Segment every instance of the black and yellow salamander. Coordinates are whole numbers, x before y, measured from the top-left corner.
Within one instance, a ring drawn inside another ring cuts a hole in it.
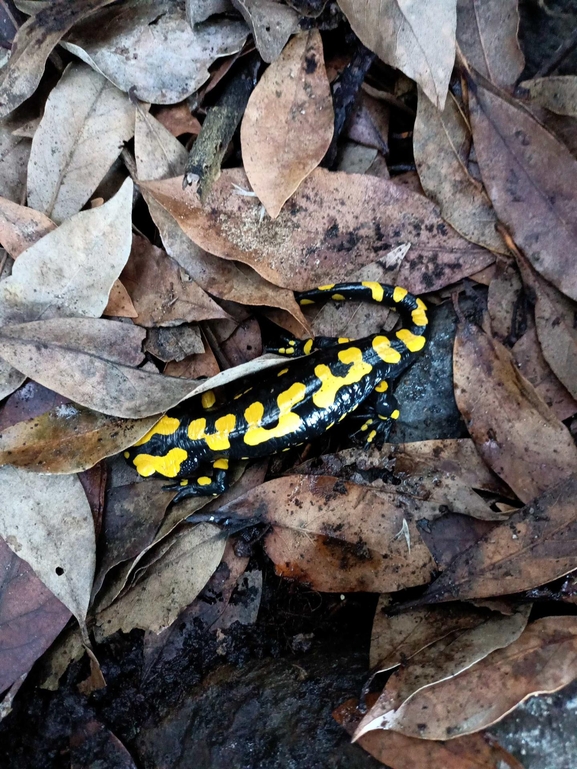
[[[388,336],[380,333],[355,340],[344,338],[320,337],[304,340],[285,340],[282,346],[269,351],[290,357],[302,356],[296,365],[265,371],[261,382],[239,394],[226,405],[215,407],[215,395],[209,391],[202,395],[202,409],[190,414],[190,406],[182,405],[170,411],[124,455],[142,477],[159,476],[175,480],[168,488],[178,489],[174,503],[188,496],[218,495],[226,489],[229,461],[265,457],[301,444],[324,433],[350,414],[359,426],[355,434],[365,436],[366,444],[382,441],[388,434],[392,420],[399,416],[398,405],[390,390],[391,384],[410,364],[426,342],[425,334],[428,322],[425,303],[402,288],[369,281],[359,283],[338,283],[294,294],[302,307],[322,298],[337,300],[365,300],[385,304],[400,312],[405,326]]]

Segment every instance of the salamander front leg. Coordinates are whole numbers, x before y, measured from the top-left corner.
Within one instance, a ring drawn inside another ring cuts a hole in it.
[[[211,476],[205,475],[201,475],[193,479],[184,479],[178,482],[162,487],[166,490],[178,490],[171,504],[175,504],[188,497],[195,496],[218,496],[226,491],[229,485],[228,470],[228,460],[225,458],[221,458],[214,461],[212,465],[213,471]]]
[[[388,383],[383,382],[375,388],[376,397],[374,396],[363,404],[363,414],[357,417],[364,419],[363,425],[350,437],[360,441],[367,448],[374,446],[381,447],[388,439],[393,423],[400,415],[398,403],[394,395],[388,391],[388,387],[383,386]]]

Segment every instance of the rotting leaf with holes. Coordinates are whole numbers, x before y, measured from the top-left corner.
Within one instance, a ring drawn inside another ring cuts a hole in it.
[[[279,58],[267,69],[250,97],[241,125],[241,141],[244,165],[249,182],[272,219],[276,218],[287,200],[322,159],[330,145],[334,128],[334,118],[331,93],[324,65],[322,39],[317,29],[296,35],[287,45]]]
[[[353,591],[388,592],[428,582],[435,565],[419,534],[411,513],[412,504],[405,505],[382,492],[327,476],[286,476],[269,481],[220,509],[218,513],[250,518],[256,515],[272,525],[272,531],[265,536],[265,549],[280,575],[306,583],[317,590],[330,592]]]
[[[455,395],[458,407],[481,456],[493,471],[506,482],[522,501],[526,502],[577,471],[577,448],[569,432],[542,400],[533,387],[519,372],[508,350],[475,326],[467,323],[460,323],[453,352]]]
[[[392,182],[365,175],[330,172],[318,167],[306,178],[275,220],[261,219],[258,200],[242,193],[249,184],[242,169],[224,170],[212,189],[204,208],[190,186],[183,191],[181,178],[142,183],[142,187],[170,212],[191,240],[215,255],[247,263],[268,281],[293,290],[306,290],[312,286],[343,279],[393,248],[408,242],[412,244],[411,257],[418,267],[422,282],[446,285],[454,281],[454,273],[474,262],[476,272],[494,261],[494,255],[462,238],[441,219],[435,206],[423,196],[400,187]]]
[[[34,573],[31,567],[14,553],[2,539],[0,540],[0,692],[2,692],[22,675],[26,674],[40,655],[49,647],[68,621],[71,613],[48,589]]]

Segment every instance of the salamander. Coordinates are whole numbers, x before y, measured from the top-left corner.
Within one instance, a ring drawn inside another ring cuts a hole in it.
[[[177,490],[173,503],[189,496],[219,495],[227,488],[229,461],[259,458],[285,451],[321,435],[347,417],[358,425],[354,434],[363,438],[366,445],[382,443],[399,413],[398,403],[391,391],[391,384],[412,362],[425,345],[428,321],[426,304],[401,287],[367,281],[359,283],[338,283],[294,293],[301,307],[325,298],[336,300],[363,300],[385,304],[400,312],[404,326],[391,334],[377,333],[358,339],[318,337],[301,340],[285,338],[280,346],[268,350],[289,358],[300,358],[295,364],[265,371],[258,382],[236,395],[229,403],[217,406],[212,391],[203,393],[200,407],[193,411],[185,403],[167,412],[148,433],[123,454],[141,476],[161,476],[175,481],[165,488]]]

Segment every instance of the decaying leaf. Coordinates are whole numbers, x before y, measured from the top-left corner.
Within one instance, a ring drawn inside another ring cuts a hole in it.
[[[495,85],[504,88],[510,88],[515,84],[525,65],[524,57],[517,38],[520,20],[517,0],[457,0],[457,41],[464,56],[474,68]]]
[[[506,348],[472,325],[461,323],[455,340],[454,357],[454,376],[456,401],[479,452],[485,461],[513,490],[522,501],[526,502],[577,471],[577,449],[569,432],[542,400],[533,387],[519,372]]]
[[[456,24],[456,0],[441,0],[433,4],[408,2],[404,0],[339,0],[339,4],[354,31],[363,43],[386,63],[399,69],[419,84],[429,99],[440,109],[444,107],[450,76],[454,65]]]
[[[204,207],[191,187],[183,191],[181,178],[146,183],[141,186],[173,215],[182,229],[194,242],[217,256],[247,263],[268,281],[295,290],[305,290],[312,286],[346,278],[361,267],[374,261],[379,254],[402,244],[411,243],[411,263],[417,263],[421,282],[426,285],[445,280],[444,285],[454,281],[454,272],[470,261],[475,263],[476,271],[495,260],[492,254],[461,238],[440,218],[434,205],[424,197],[400,187],[392,182],[365,175],[331,172],[317,168],[306,178],[275,220],[261,219],[257,199],[239,193],[248,188],[248,180],[241,169],[224,170],[214,186]],[[451,258],[439,259],[442,252]]]
[[[0,538],[0,693],[6,689],[21,676],[26,674],[36,660],[52,643],[70,617],[70,611],[45,586],[34,573],[30,566],[20,558]]]
[[[549,110],[557,114],[577,117],[577,77],[573,75],[553,76],[521,82],[520,87],[528,90],[532,104]]]
[[[287,200],[322,159],[330,145],[333,134],[334,122],[331,92],[324,65],[322,42],[318,29],[296,35],[285,48],[281,55],[266,71],[251,95],[242,121],[241,138],[244,167],[251,186],[271,217],[276,218]]]
[[[189,24],[182,7],[168,0],[130,0],[120,5],[100,12],[86,23],[76,25],[62,45],[105,76],[121,90],[127,92],[132,89],[141,101],[163,104],[178,103],[195,91],[210,77],[208,68],[217,58],[240,51],[249,31],[243,21],[232,19],[218,19],[193,28]]]
[[[83,64],[72,64],[68,66],[59,82],[48,97],[43,117],[34,135],[28,168],[28,203],[30,207],[44,213],[58,223],[77,213],[85,204],[120,153],[125,142],[132,138],[134,130],[134,108],[129,99],[98,72]]]
[[[31,208],[19,205],[6,198],[0,198],[0,241],[12,258],[16,259],[20,254],[39,240],[49,232],[55,229],[56,225],[44,214]]]
[[[484,183],[499,219],[508,227],[515,242],[538,272],[568,296],[577,299],[577,272],[574,268],[572,255],[577,247],[577,201],[574,194],[575,180],[577,176],[577,159],[523,107],[477,82],[471,89],[470,101],[473,135],[477,158]]]
[[[443,217],[462,235],[473,242],[499,253],[507,253],[506,247],[495,228],[497,219],[488,197],[480,185],[469,173],[467,163],[471,140],[470,131],[462,111],[451,92],[448,96],[443,112],[439,111],[420,91],[414,131],[414,149],[415,161],[421,183],[427,195],[439,205]]]
[[[299,17],[295,10],[274,0],[232,0],[232,4],[240,11],[252,32],[256,48],[265,62],[274,62],[281,53],[291,34],[298,29]]]
[[[87,611],[95,568],[95,537],[92,513],[80,481],[75,476],[51,476],[29,473],[22,470],[7,466],[0,468],[0,535],[14,552],[31,566],[35,573],[51,591],[82,623]]]
[[[418,532],[409,507],[397,506],[384,493],[326,476],[286,476],[269,481],[220,509],[220,514],[234,514],[249,518],[256,515],[273,525],[265,540],[265,548],[278,574],[309,584],[315,589],[329,592],[352,591],[386,592],[425,583],[429,580],[434,563]],[[407,521],[410,538],[410,548],[404,537],[397,537]]]

